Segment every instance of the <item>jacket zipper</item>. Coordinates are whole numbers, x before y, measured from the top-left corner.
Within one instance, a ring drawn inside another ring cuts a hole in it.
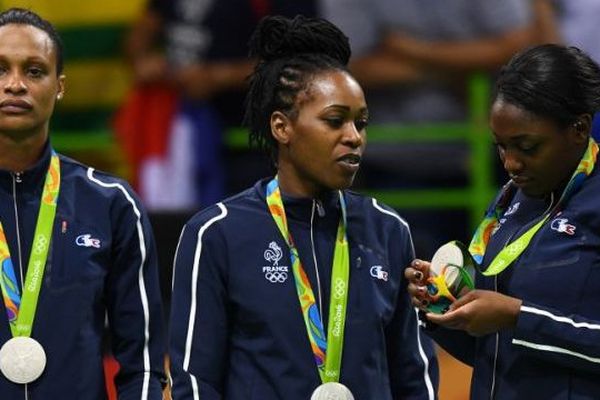
[[[313,199],[312,205],[310,227],[310,231],[311,249],[316,276],[317,286],[317,292],[319,308],[320,318],[321,316],[323,326],[324,326],[322,304],[322,294],[318,264],[316,254],[314,238],[313,230],[314,224],[315,211],[317,211],[320,216],[324,211],[321,204],[317,200]]]
[[[17,201],[17,184],[22,183],[22,178],[21,173],[13,173],[13,202],[14,210],[15,222],[17,241],[17,249],[19,260],[19,270],[21,282],[21,286],[23,286],[24,282],[22,262],[22,255],[20,234],[19,217]]]
[[[19,271],[21,283],[21,287],[25,286],[24,285],[23,269],[22,262],[23,262],[21,244],[19,218],[18,206],[17,201],[17,184],[22,183],[22,173],[17,172],[12,174],[13,182],[13,201],[15,221],[15,228],[17,239],[17,251],[19,259]],[[26,383],[24,386],[24,399],[28,400],[28,386]]]
[[[498,355],[499,347],[499,332],[496,332],[495,337],[495,347],[493,369],[492,380],[490,392],[490,400],[494,400],[494,395],[496,379],[496,371]],[[555,193],[551,192],[550,204],[546,210],[537,218],[530,222],[520,229],[518,229],[509,236],[505,243],[504,248],[508,245],[516,234],[516,233],[532,226],[536,223],[548,212],[552,209],[554,202],[554,194]],[[498,293],[498,278],[496,274],[494,277],[494,291]]]
[[[498,356],[499,344],[499,332],[495,332],[495,349],[493,367],[492,381],[490,393],[490,400],[494,399],[495,386],[496,380],[496,369]],[[494,291],[497,292],[498,290],[498,286],[497,275],[495,275],[494,278]]]

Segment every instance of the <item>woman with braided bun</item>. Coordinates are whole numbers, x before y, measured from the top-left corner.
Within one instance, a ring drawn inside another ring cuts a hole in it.
[[[481,273],[476,276],[474,290],[456,300],[445,314],[426,313],[427,324],[432,323],[431,335],[454,356],[473,366],[471,398],[504,400],[537,399],[600,399],[600,203],[600,174],[597,167],[598,145],[590,136],[592,117],[600,108],[600,66],[578,48],[547,44],[535,47],[516,55],[502,70],[497,82],[490,115],[490,125],[500,158],[510,179],[490,207],[471,242],[469,250]],[[426,289],[431,263],[416,259],[405,272],[414,304],[424,309],[432,300]]]
[[[362,88],[345,68],[351,55],[347,37],[327,20],[298,17],[291,19],[273,16],[262,19],[250,42],[250,55],[259,60],[250,79],[245,122],[249,129],[251,142],[269,153],[276,169],[274,176],[258,181],[253,187],[199,213],[185,225],[176,254],[172,303],[170,348],[174,399],[299,400],[326,398],[377,400],[436,398],[437,366],[430,340],[419,335],[417,315],[410,303],[402,268],[414,257],[409,227],[392,209],[373,200],[348,191],[359,167],[366,142],[366,128],[369,116]]]

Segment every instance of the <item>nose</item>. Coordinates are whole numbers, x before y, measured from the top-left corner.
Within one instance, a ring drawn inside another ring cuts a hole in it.
[[[363,145],[365,139],[364,132],[357,129],[354,123],[347,123],[348,128],[344,130],[343,143],[353,148],[357,148]]]
[[[14,72],[10,72],[6,77],[4,81],[4,92],[14,94],[21,94],[27,91],[27,87],[20,73]]]
[[[524,168],[524,164],[522,160],[516,155],[511,151],[505,151],[501,156],[504,168],[509,175],[518,175],[522,172]]]

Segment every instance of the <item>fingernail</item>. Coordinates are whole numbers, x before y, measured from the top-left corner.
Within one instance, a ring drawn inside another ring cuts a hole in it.
[[[417,289],[419,293],[424,294],[426,292],[426,288],[422,286],[419,286]]]
[[[415,279],[420,280],[424,277],[423,276],[422,272],[418,271],[416,271],[414,275]]]
[[[413,260],[412,265],[413,266],[418,266],[420,265],[420,261],[418,260]]]

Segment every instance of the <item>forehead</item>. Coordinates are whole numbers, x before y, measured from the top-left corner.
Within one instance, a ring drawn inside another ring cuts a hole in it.
[[[0,57],[21,60],[25,60],[34,58],[46,61],[53,64],[56,57],[52,41],[46,32],[34,26],[23,24],[7,24],[0,27]]]
[[[557,132],[559,130],[557,125],[549,119],[538,116],[517,106],[502,100],[496,100],[491,107],[490,122],[490,126],[495,136],[510,138],[513,137],[538,136],[542,136]]]
[[[358,83],[349,73],[339,70],[332,70],[316,74],[310,82],[307,88],[306,93],[307,99],[305,99],[307,103],[309,102],[316,106],[326,106],[329,104],[344,104],[359,107],[365,107],[366,105],[363,91]]]

